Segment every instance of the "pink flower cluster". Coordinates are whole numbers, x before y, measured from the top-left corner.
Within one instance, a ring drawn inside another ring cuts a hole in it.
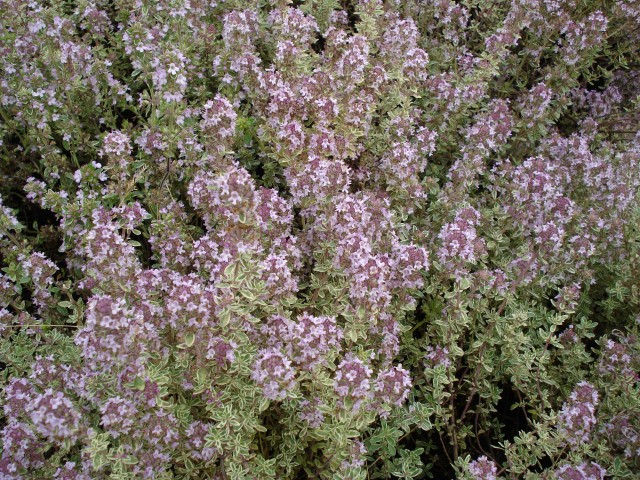
[[[485,456],[482,456],[477,459],[471,462],[468,467],[469,472],[474,480],[496,480],[497,476],[497,469],[496,464]]]
[[[568,464],[566,464],[556,470],[554,474],[556,480],[604,480],[607,473],[605,469],[595,462],[586,462],[576,466]]]
[[[65,440],[74,444],[82,433],[81,414],[75,407],[71,401],[63,392],[47,389],[41,394],[35,396],[27,408],[30,418],[39,433],[52,441],[61,442]]]
[[[343,400],[352,402],[354,410],[358,409],[362,402],[369,396],[371,385],[370,381],[373,371],[364,361],[350,354],[348,354],[343,361],[341,361],[336,372],[334,383],[334,389]]]
[[[453,222],[444,225],[438,235],[442,245],[438,251],[438,258],[443,267],[458,277],[463,276],[467,271],[466,266],[470,263],[475,263],[478,258],[485,252],[485,243],[483,239],[478,237],[476,228],[480,225],[481,216],[479,212],[470,206],[457,212]]]
[[[566,437],[567,442],[572,445],[579,445],[590,441],[592,431],[596,423],[596,411],[599,401],[599,396],[595,387],[586,381],[581,381],[572,392],[569,398],[563,405],[561,410],[558,415],[558,429],[559,433]]]
[[[606,376],[613,375],[619,378],[628,380],[633,383],[640,381],[640,374],[638,368],[640,365],[640,357],[633,349],[635,344],[637,344],[637,339],[632,336],[621,337],[618,342],[611,339],[607,340],[602,350],[598,369],[601,374]]]
[[[261,388],[266,398],[277,401],[286,398],[288,392],[292,390],[295,386],[295,370],[293,369],[291,360],[284,354],[275,348],[270,348],[260,352],[255,363],[251,377]]]

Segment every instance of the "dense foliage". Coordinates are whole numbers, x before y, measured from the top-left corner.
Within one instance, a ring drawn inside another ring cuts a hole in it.
[[[0,351],[2,396],[0,479],[360,479],[415,478],[589,480],[637,478],[640,474],[640,133],[640,3],[636,0],[278,0],[0,0]]]

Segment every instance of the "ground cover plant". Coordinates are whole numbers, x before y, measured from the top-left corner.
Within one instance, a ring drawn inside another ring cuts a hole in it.
[[[0,479],[465,479],[614,480],[640,477],[640,133],[640,3],[636,0],[388,0],[230,1],[197,0],[0,0],[0,386]]]

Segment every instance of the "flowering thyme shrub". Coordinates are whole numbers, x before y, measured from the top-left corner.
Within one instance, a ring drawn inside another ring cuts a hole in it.
[[[313,0],[297,2],[261,2],[182,0],[0,0],[3,27],[0,33],[0,357],[2,376],[0,479],[357,479],[416,478],[588,480],[637,478],[640,473],[640,210],[640,117],[640,4],[636,1]]]

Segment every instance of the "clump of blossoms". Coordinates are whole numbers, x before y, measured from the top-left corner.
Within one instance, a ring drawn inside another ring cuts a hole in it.
[[[485,456],[482,456],[477,459],[472,461],[468,466],[468,470],[470,474],[474,480],[496,480],[497,476],[497,468],[494,462],[490,460]]]
[[[330,350],[339,348],[342,335],[341,331],[336,325],[335,319],[330,317],[315,317],[305,312],[297,318],[296,322],[292,324],[290,329],[286,336],[287,342],[287,349],[293,361],[302,368],[308,370],[312,370],[318,365],[324,362],[327,354]]]
[[[484,249],[484,240],[478,237],[476,228],[479,224],[481,218],[479,212],[472,208],[465,208],[456,213],[454,221],[444,226],[438,235],[442,245],[438,252],[438,257],[441,263],[457,275],[463,274],[465,263],[475,263],[476,259],[481,255]]]
[[[364,399],[368,397],[371,387],[371,383],[370,379],[372,374],[371,368],[367,366],[365,362],[358,358],[351,355],[343,360],[338,366],[334,382],[334,389],[344,403],[350,402],[353,409],[358,409]]]
[[[426,349],[425,360],[425,366],[428,368],[433,368],[442,367],[447,368],[451,366],[451,361],[449,357],[449,352],[447,348],[439,346],[438,345],[434,346],[429,345]]]
[[[261,352],[256,361],[252,375],[252,379],[261,387],[266,398],[273,400],[283,400],[287,395],[287,393],[295,387],[295,371],[292,367],[291,361],[287,356],[275,349],[269,349]]]
[[[21,469],[29,468],[34,469],[41,468],[45,462],[44,456],[41,451],[43,444],[31,429],[28,424],[24,423],[13,422],[4,427],[2,436],[3,448],[2,457],[0,461],[0,474],[5,478],[15,477]]]
[[[375,382],[373,389],[373,394],[376,399],[384,404],[400,406],[405,402],[409,394],[412,383],[409,372],[400,365],[385,371],[380,372]]]
[[[604,480],[607,473],[605,469],[595,462],[586,462],[576,466],[568,464],[564,465],[556,470],[554,473],[556,480]]]
[[[48,388],[45,392],[35,397],[32,404],[28,408],[30,418],[39,433],[50,440],[55,441],[68,441],[75,444],[81,431],[81,419],[80,414],[69,399],[61,392],[56,392]]]
[[[541,477],[548,480],[635,478],[640,451],[638,381],[640,300],[637,283],[640,273],[640,164],[638,40],[640,8],[631,0],[507,2],[360,0],[244,3],[170,0],[63,2],[0,0],[4,17],[0,43],[0,360],[1,367],[0,478],[117,479],[316,479],[458,478],[462,480]]]
[[[584,381],[578,384],[571,394],[567,402],[564,403],[558,417],[559,432],[566,437],[568,442],[572,445],[577,445],[588,442],[591,437],[591,433],[596,423],[596,411],[599,401],[598,393],[594,386]]]
[[[604,345],[601,352],[601,356],[598,368],[599,372],[604,376],[615,375],[620,379],[627,379],[633,383],[640,381],[640,374],[637,367],[640,365],[640,358],[634,349],[634,345],[637,343],[637,339],[632,336],[627,337],[623,337],[616,341],[612,339],[608,339]]]

